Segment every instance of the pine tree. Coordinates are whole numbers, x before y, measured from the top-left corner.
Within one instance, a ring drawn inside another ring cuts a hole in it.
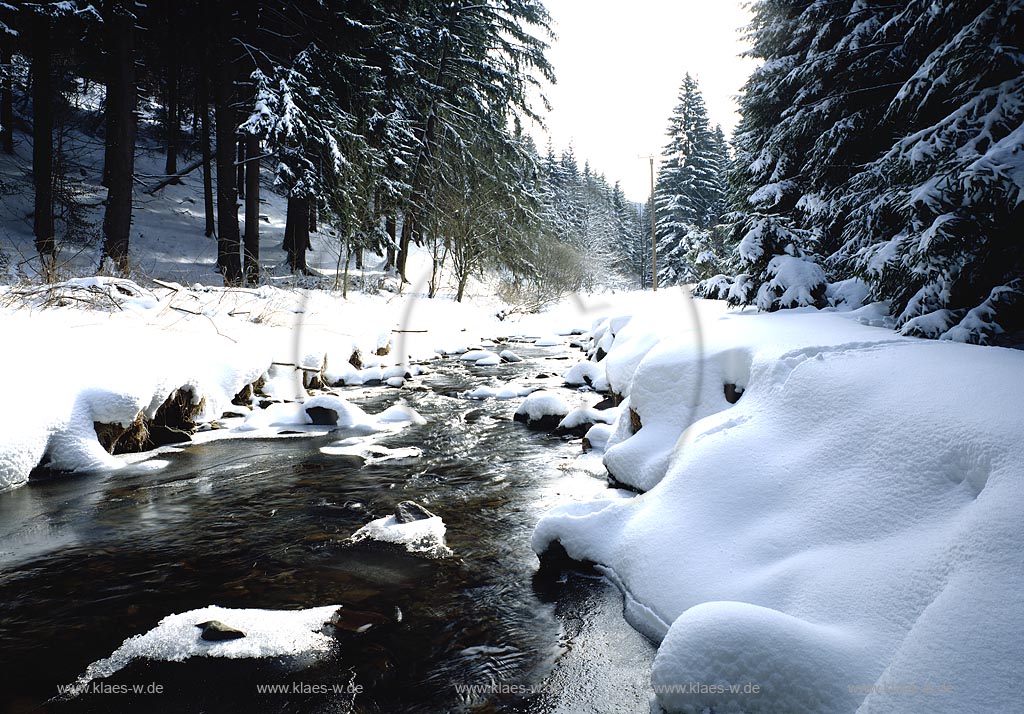
[[[686,283],[702,277],[692,258],[705,253],[696,243],[709,243],[704,237],[718,222],[725,198],[725,187],[722,177],[723,167],[727,160],[727,151],[722,130],[710,128],[704,101],[697,82],[690,74],[685,74],[679,93],[679,102],[670,118],[668,132],[669,140],[662,153],[663,159],[656,186],[656,205],[658,224],[659,284],[671,285]]]
[[[850,215],[842,244],[833,259],[836,265],[868,280],[874,297],[887,300],[903,334],[976,342],[991,342],[1007,329],[1024,327],[1024,255],[1018,235],[1024,212],[1024,159],[1024,54],[1018,46],[1024,27],[1024,3],[1012,0],[992,2],[967,1],[951,4],[912,2],[878,34],[877,43],[901,42],[901,81],[885,109],[884,123],[896,128],[894,142],[848,181],[838,204]]]

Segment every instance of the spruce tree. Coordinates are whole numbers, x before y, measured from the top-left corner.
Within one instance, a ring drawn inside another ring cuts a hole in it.
[[[727,156],[724,138],[719,128],[717,132],[710,128],[704,101],[697,81],[687,72],[679,90],[679,102],[669,120],[668,142],[662,152],[663,158],[656,187],[657,230],[660,284],[672,285],[690,282],[701,276],[693,261],[694,256],[705,252],[697,246],[708,241],[704,236],[718,223],[725,195],[722,173]]]

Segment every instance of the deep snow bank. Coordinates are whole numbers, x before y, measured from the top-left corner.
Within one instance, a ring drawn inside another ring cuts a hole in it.
[[[867,326],[881,317],[871,307],[848,313],[803,311],[722,314],[714,304],[703,303],[701,325],[667,321],[664,303],[596,323],[589,337],[601,342],[610,387],[626,398],[605,454],[605,464],[617,479],[648,492],[634,499],[575,503],[554,509],[536,527],[533,546],[539,553],[558,540],[573,558],[597,562],[624,590],[632,624],[662,642],[652,673],[658,700],[670,711],[826,713],[1019,711],[1018,670],[1024,659],[1024,560],[1024,530],[1024,415],[1024,352],[907,339]]]
[[[222,289],[175,286],[148,290],[128,281],[98,277],[72,280],[40,292],[38,301],[13,301],[13,288],[0,286],[0,318],[7,347],[0,355],[0,490],[24,484],[37,464],[68,472],[118,468],[125,462],[107,453],[97,438],[96,424],[128,426],[141,414],[150,418],[176,390],[186,390],[201,409],[200,422],[219,420],[226,410],[249,417],[239,431],[260,436],[261,428],[278,423],[310,423],[299,406],[277,405],[268,411],[232,402],[242,389],[260,379],[265,395],[276,400],[304,401],[309,388],[337,382],[348,384],[356,371],[359,383],[370,377],[381,379],[418,371],[411,361],[433,359],[445,351],[468,349],[484,336],[498,331],[497,321],[489,309],[411,295],[353,295],[347,300],[324,292],[276,289]],[[83,299],[91,300],[95,309],[83,309]],[[360,416],[343,408],[345,419]],[[401,413],[389,417],[401,421]]]

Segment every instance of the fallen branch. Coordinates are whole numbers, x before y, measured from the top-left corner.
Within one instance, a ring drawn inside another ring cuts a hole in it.
[[[201,166],[203,165],[203,160],[199,159],[178,173],[168,177],[158,183],[153,187],[145,191],[146,194],[151,195],[170,184],[178,181],[185,176]]]
[[[201,312],[193,311],[173,305],[169,305],[170,309],[195,316],[200,316],[204,314]]]
[[[281,366],[290,367],[307,372],[318,373],[322,370],[320,368],[306,367],[300,367],[293,363],[276,362],[272,362],[271,365],[274,366]]]

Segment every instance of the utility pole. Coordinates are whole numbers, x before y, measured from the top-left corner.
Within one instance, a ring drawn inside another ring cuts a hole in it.
[[[657,263],[656,234],[655,188],[654,167],[655,155],[649,155],[647,156],[640,156],[637,158],[648,158],[650,166],[650,177],[651,189],[650,208],[649,210],[651,222],[652,289],[656,292],[658,288]]]

